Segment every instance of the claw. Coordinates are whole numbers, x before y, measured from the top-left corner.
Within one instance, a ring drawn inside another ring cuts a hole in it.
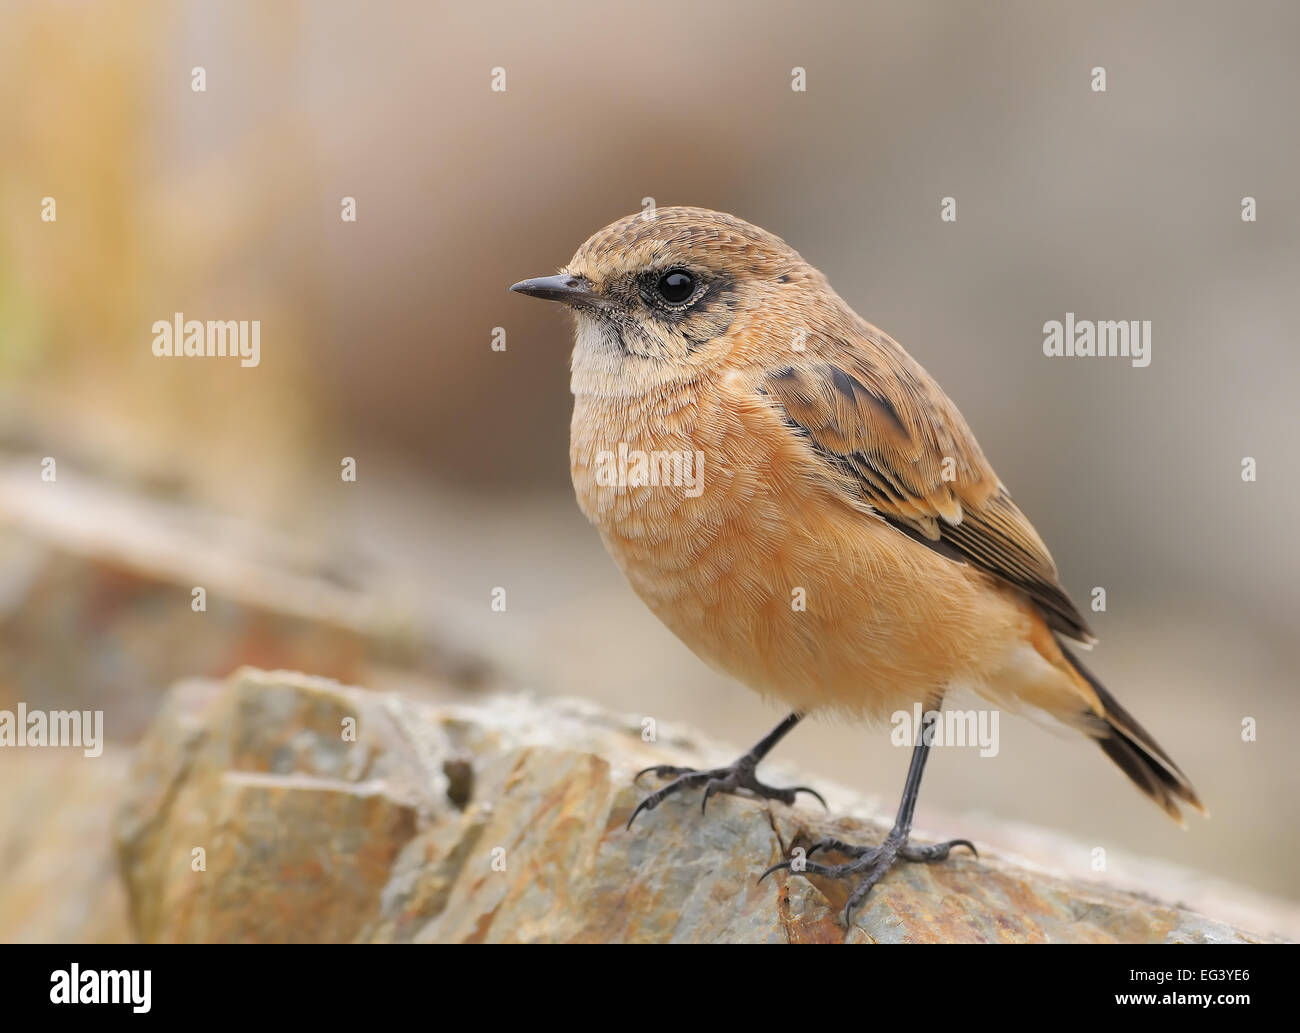
[[[825,810],[829,811],[829,807],[825,799],[819,792],[812,788],[807,786],[795,786],[788,791],[794,796],[801,792],[806,793],[816,798],[821,804]]]
[[[826,865],[806,861],[800,869],[793,868],[794,858],[788,858],[769,867],[758,878],[759,883],[778,870],[786,870],[796,874],[840,878],[861,874],[864,878],[852,890],[843,913],[846,927],[850,927],[853,911],[899,859],[911,861],[934,861],[947,859],[950,849],[962,845],[978,855],[973,845],[968,840],[952,840],[944,843],[913,846],[904,839],[892,835],[877,847],[865,847],[855,846],[833,838],[825,838],[814,843],[806,849],[805,860],[818,850],[833,850],[853,856],[854,860],[844,864]]]
[[[652,798],[648,797],[639,802],[634,810],[625,827],[625,831],[629,830],[638,815],[644,810],[651,810],[657,802],[651,803]]]
[[[682,774],[692,769],[683,768],[670,765],[655,765],[640,770],[632,777],[635,785],[645,774],[652,773],[659,777],[674,776]]]
[[[922,846],[914,846],[907,844],[900,848],[898,855],[909,861],[920,861],[943,860],[947,858],[951,849],[958,846],[963,846],[970,850],[973,855],[978,858],[978,853],[972,842],[962,839],[955,839],[944,843]]]
[[[652,809],[668,796],[683,789],[703,784],[705,788],[701,802],[701,814],[706,813],[709,799],[719,793],[742,793],[758,799],[774,799],[792,805],[798,793],[803,792],[810,794],[829,809],[820,793],[808,786],[800,786],[784,789],[768,786],[758,781],[754,774],[754,758],[747,755],[729,767],[703,771],[669,765],[657,765],[642,769],[632,778],[635,785],[644,775],[652,773],[660,777],[676,776],[672,782],[653,792],[638,804],[624,829],[629,829],[637,816],[644,810]]]
[[[860,856],[867,852],[869,848],[858,847],[834,838],[823,838],[807,848],[806,855],[810,856],[815,852],[823,849],[836,851],[856,856]]]

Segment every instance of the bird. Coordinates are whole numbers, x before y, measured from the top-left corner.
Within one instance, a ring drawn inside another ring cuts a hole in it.
[[[637,595],[701,660],[791,710],[787,719],[731,765],[706,771],[661,764],[637,774],[669,780],[638,803],[627,824],[678,792],[703,789],[701,808],[718,792],[789,803],[811,787],[778,788],[758,780],[756,766],[810,713],[877,724],[920,703],[925,709],[894,824],[880,844],[858,845],[827,838],[765,870],[851,881],[844,921],[898,861],[943,861],[967,839],[924,845],[911,841],[912,820],[934,729],[946,694],[970,690],[1000,710],[1045,714],[1091,738],[1135,785],[1181,825],[1181,803],[1209,816],[1184,772],[1078,658],[1072,645],[1090,647],[1097,639],[1067,593],[1045,543],[997,476],[955,404],[904,347],[853,311],[819,271],[780,238],[735,216],[702,208],[665,206],[623,217],[590,236],[558,274],[518,281],[512,292],[563,304],[574,316],[570,466],[577,503]],[[809,860],[820,849],[847,858],[836,865]]]

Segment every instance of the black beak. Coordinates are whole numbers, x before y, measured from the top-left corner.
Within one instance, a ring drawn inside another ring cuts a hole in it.
[[[515,284],[509,290],[545,300],[556,301],[575,307],[604,308],[613,307],[613,303],[593,291],[589,282],[581,277],[562,274],[552,276],[529,279]]]

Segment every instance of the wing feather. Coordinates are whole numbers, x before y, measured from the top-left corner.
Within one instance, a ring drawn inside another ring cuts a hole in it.
[[[778,404],[787,423],[808,440],[840,487],[901,531],[955,559],[970,563],[1027,594],[1051,628],[1082,642],[1094,640],[1086,622],[1060,585],[1056,566],[1040,537],[999,481],[958,410],[923,369],[884,333],[864,323],[861,332],[811,335],[796,361],[766,373],[760,389]]]

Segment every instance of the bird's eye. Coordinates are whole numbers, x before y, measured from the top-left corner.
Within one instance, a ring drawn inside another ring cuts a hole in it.
[[[680,269],[674,269],[669,271],[662,276],[657,285],[657,290],[660,296],[667,302],[671,304],[681,304],[689,300],[696,290],[696,280],[690,273]]]

